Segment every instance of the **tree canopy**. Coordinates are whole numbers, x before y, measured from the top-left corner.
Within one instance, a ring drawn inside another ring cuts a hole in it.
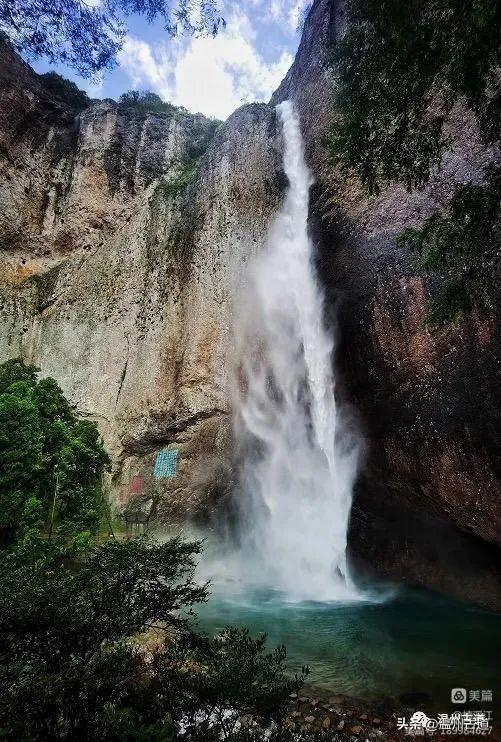
[[[224,21],[218,14],[216,0],[182,0],[178,3],[167,0],[105,0],[94,4],[73,0],[60,0],[56,3],[46,0],[0,0],[0,29],[6,32],[15,49],[31,58],[43,56],[51,63],[63,62],[85,77],[89,77],[103,69],[114,65],[126,33],[126,18],[134,14],[144,15],[149,22],[159,18],[169,34],[174,35],[183,32],[216,34]]]
[[[59,528],[95,532],[103,515],[103,500],[101,490],[101,478],[108,459],[94,422],[79,419],[69,405],[57,383],[51,378],[37,380],[37,368],[13,359],[0,366],[0,534],[4,542],[16,536],[19,532],[38,523],[48,529]]]
[[[170,103],[163,101],[159,95],[149,90],[131,90],[123,93],[119,99],[119,104],[126,108],[132,108],[146,112],[159,113],[171,113],[176,110],[176,106]]]
[[[83,110],[91,104],[91,100],[85,92],[79,89],[75,83],[63,77],[54,71],[51,71],[40,75],[40,78],[44,86],[70,106],[78,111]]]

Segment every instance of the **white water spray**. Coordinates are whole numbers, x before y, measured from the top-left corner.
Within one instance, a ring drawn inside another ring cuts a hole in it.
[[[298,120],[291,103],[287,101],[277,107],[284,134],[284,167],[289,183],[287,195],[271,230],[267,249],[257,262],[251,279],[247,307],[242,313],[237,335],[241,343],[239,354],[242,362],[238,405],[240,432],[246,443],[242,483],[243,515],[242,560],[247,580],[268,585],[283,591],[293,599],[333,600],[355,598],[356,592],[350,581],[346,563],[347,530],[353,482],[356,470],[357,446],[342,429],[335,403],[332,365],[333,339],[324,324],[322,293],[318,284],[312,259],[312,244],[307,231],[309,194],[312,178],[305,162]]]

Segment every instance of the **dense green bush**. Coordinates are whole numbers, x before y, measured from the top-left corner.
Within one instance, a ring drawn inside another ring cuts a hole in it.
[[[132,635],[160,620],[166,628],[181,628],[184,622],[174,614],[179,608],[205,597],[205,587],[197,587],[192,580],[196,546],[175,541],[159,545],[130,541],[111,541],[98,548],[84,547],[84,553],[79,556],[77,547],[66,548],[62,542],[48,541],[31,533],[11,549],[0,553],[0,653],[3,660],[0,670],[0,728],[8,739],[46,740],[51,739],[121,739],[121,728],[133,724],[138,731],[142,728],[143,719],[160,721],[169,709],[149,709],[149,672],[137,644],[131,641]]]
[[[164,102],[158,94],[148,90],[131,90],[122,94],[119,100],[119,104],[126,108],[134,108],[145,112],[168,113],[172,113],[176,111],[176,107],[168,102]]]
[[[102,446],[95,423],[78,419],[55,381],[49,378],[38,380],[36,368],[14,359],[0,366],[0,533],[5,543],[38,523],[47,530],[55,529],[96,532],[104,513],[101,480],[104,467],[108,465],[108,458]]]
[[[182,726],[185,740],[232,739],[238,717],[245,713],[266,727],[273,719],[280,720],[291,692],[299,689],[303,679],[285,676],[285,650],[281,647],[267,654],[264,636],[253,640],[245,630],[228,629],[212,639],[194,632],[190,622],[190,605],[207,599],[207,586],[194,582],[195,559],[201,545],[174,539],[161,544],[146,541],[110,541],[100,546],[43,539],[31,532],[11,548],[0,552],[0,738],[11,740],[173,740]],[[161,646],[150,650],[141,633],[153,627]]]

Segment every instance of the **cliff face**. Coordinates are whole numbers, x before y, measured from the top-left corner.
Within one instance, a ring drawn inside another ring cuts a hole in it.
[[[344,3],[333,0],[316,0],[310,13],[295,63],[273,99],[293,98],[300,113],[309,159],[318,180],[313,191],[312,226],[319,249],[319,266],[327,294],[327,313],[337,314],[338,338],[336,361],[341,379],[341,400],[357,418],[366,442],[366,456],[354,500],[349,539],[351,554],[359,569],[430,586],[501,608],[501,498],[499,444],[501,437],[501,405],[499,380],[501,335],[499,316],[481,317],[475,314],[458,325],[430,333],[423,326],[427,298],[440,286],[441,276],[419,272],[415,256],[396,245],[395,238],[404,228],[418,225],[448,202],[457,184],[483,181],[486,166],[501,155],[482,146],[473,114],[458,105],[447,124],[455,142],[425,190],[409,194],[402,186],[389,187],[377,197],[366,198],[355,179],[346,185],[329,166],[322,143],[332,115],[333,85],[327,62],[328,49],[347,23]]]
[[[209,138],[214,123],[179,110],[155,116],[110,102],[98,103],[77,116],[60,101],[53,99],[29,67],[2,45],[0,63],[0,129],[1,167],[0,222],[2,233],[0,296],[0,359],[19,356],[40,366],[42,374],[55,377],[80,414],[97,420],[113,460],[111,486],[120,506],[132,498],[158,502],[158,516],[209,515],[215,502],[224,495],[230,481],[230,405],[233,362],[230,341],[233,298],[248,257],[260,247],[281,193],[277,164],[281,155],[273,116],[267,106],[252,105],[239,110],[217,130],[192,180],[183,186],[184,167],[196,146]],[[179,453],[179,470],[174,480],[153,478],[153,467],[157,452],[174,443]]]
[[[251,105],[240,109],[217,129],[190,182],[183,186],[183,162],[202,150],[215,128],[208,120],[178,110],[156,115],[102,101],[78,115],[45,90],[39,78],[5,46],[0,46],[0,359],[21,356],[56,378],[79,412],[97,420],[113,460],[111,487],[120,507],[132,499],[155,501],[157,518],[212,517],[225,502],[232,482],[231,404],[234,364],[231,331],[234,304],[249,258],[263,247],[266,232],[282,196],[281,142],[272,105]],[[481,147],[472,115],[458,107],[449,124],[456,143],[425,190],[411,194],[395,185],[376,198],[366,198],[355,180],[343,184],[330,167],[322,143],[332,115],[332,82],[327,63],[328,48],[346,23],[342,2],[316,0],[308,17],[296,61],[271,102],[293,98],[301,119],[308,161],[317,178],[312,193],[311,227],[318,249],[318,267],[325,287],[327,316],[336,322],[339,401],[357,420],[366,442],[366,454],[355,496],[349,538],[351,557],[359,570],[436,587],[501,609],[500,579],[501,513],[498,444],[500,439],[499,358],[500,319],[472,317],[458,325],[432,334],[422,327],[426,300],[441,278],[419,273],[413,255],[396,245],[395,237],[404,227],[418,225],[451,197],[455,183],[482,180],[485,166],[499,155]],[[174,479],[154,479],[153,466],[158,452],[170,446],[179,450],[179,470]]]

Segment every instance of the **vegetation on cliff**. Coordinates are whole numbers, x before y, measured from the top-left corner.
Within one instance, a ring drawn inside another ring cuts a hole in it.
[[[54,71],[40,75],[40,79],[46,88],[62,100],[68,105],[77,111],[81,111],[91,105],[91,100],[85,92],[79,89],[75,83],[63,77]]]
[[[131,90],[122,94],[119,99],[120,106],[133,109],[145,113],[174,113],[177,109],[173,104],[163,101],[160,96],[153,92],[148,90]]]
[[[13,359],[0,366],[0,526],[1,542],[8,544],[32,527],[51,531],[96,533],[104,513],[104,503],[101,490],[102,469],[108,464],[108,458],[101,444],[95,423],[79,419],[69,405],[57,383],[51,378],[37,380],[37,368]]]
[[[333,50],[333,62],[336,78],[336,113],[329,140],[329,147],[335,163],[344,172],[354,171],[369,193],[377,193],[391,181],[401,181],[409,190],[423,187],[451,144],[446,124],[448,117],[457,102],[465,102],[476,114],[482,139],[486,145],[499,145],[501,134],[501,0],[413,0],[403,4],[398,0],[351,0],[349,4],[350,19],[347,31]],[[496,220],[499,216],[499,192],[492,180],[484,186],[461,186],[444,214],[433,217],[421,231],[406,232],[400,244],[411,244],[423,254],[422,267],[435,270],[460,268],[459,275],[453,276],[430,306],[429,320],[435,324],[452,319],[475,306],[482,309],[492,301],[482,297],[488,286],[477,281],[490,259]]]
[[[450,141],[444,127],[448,115],[458,101],[465,100],[477,115],[485,143],[498,143],[501,135],[501,89],[499,77],[501,62],[501,1],[495,0],[414,0],[402,4],[399,0],[351,0],[349,28],[334,49],[333,60],[336,76],[336,105],[338,113],[334,122],[330,142],[332,154],[343,169],[354,169],[370,193],[376,193],[389,181],[403,181],[409,189],[423,186],[429,179],[431,169],[438,164]]]
[[[144,538],[130,542],[99,531],[104,504],[100,483],[107,459],[93,423],[78,420],[53,379],[37,380],[36,368],[11,360],[0,367],[0,511],[4,540],[0,556],[0,738],[8,740],[173,740],[183,728],[183,740],[258,739],[257,733],[236,723],[244,714],[265,725],[282,716],[291,691],[299,689],[302,679],[285,676],[285,648],[266,651],[264,636],[254,640],[244,629],[227,629],[212,639],[193,631],[191,606],[208,599],[208,586],[197,584],[193,576],[201,544],[175,538],[160,544]],[[154,630],[156,647],[148,646],[147,630]],[[287,739],[286,731],[275,731],[274,739]]]
[[[151,198],[150,205],[150,215],[146,237],[154,243],[161,234],[161,245],[166,254],[174,259],[178,268],[184,270],[190,265],[195,231],[201,226],[203,218],[198,205],[194,200],[186,198],[188,188],[194,179],[203,156],[212,141],[221,122],[215,119],[208,119],[200,115],[193,115],[181,108],[176,108],[177,115],[184,117],[183,127],[187,134],[184,150],[179,157],[171,162],[168,173],[160,177]],[[173,217],[166,235],[164,231],[166,211],[172,208],[174,204]]]
[[[492,170],[485,185],[461,184],[445,210],[436,213],[426,221],[421,229],[407,229],[398,237],[398,244],[409,247],[420,255],[420,267],[426,270],[444,271],[449,279],[437,297],[430,302],[428,313],[428,323],[434,326],[457,320],[474,307],[494,311],[499,304],[499,289],[496,278],[496,273],[499,262],[499,249],[501,234],[501,170],[497,168]]]

